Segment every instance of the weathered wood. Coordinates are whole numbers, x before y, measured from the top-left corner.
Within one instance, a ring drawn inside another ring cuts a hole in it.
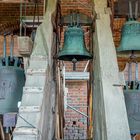
[[[13,1],[9,0],[1,0],[0,3],[23,3],[27,2],[26,3],[30,1],[27,0],[11,0]]]
[[[135,138],[135,140],[140,140],[140,135],[137,135]]]
[[[99,15],[98,19],[96,19],[95,27],[94,44],[95,42],[94,55],[95,53],[94,59],[94,83],[93,106],[94,114],[93,112],[94,118],[93,122],[94,124],[94,139],[97,140],[130,140],[130,134],[126,110],[123,93],[122,88],[119,86],[112,86],[115,85],[120,85],[119,76],[119,72],[117,62],[116,52],[113,40],[112,35],[110,24],[110,15],[102,9],[106,9],[107,5],[105,0],[100,0],[105,4],[97,5],[100,4],[98,0],[97,1],[95,0],[95,9],[98,15]]]
[[[3,128],[1,121],[0,122],[0,138],[1,140],[5,140],[5,136]]]
[[[64,137],[63,132],[64,132],[63,128],[64,130],[64,98],[63,93],[64,95],[64,90],[62,86],[63,80],[64,80],[60,69],[58,66],[57,71],[57,81],[56,79],[57,83],[57,94],[56,109],[56,134],[55,132],[56,139],[63,139]]]
[[[12,134],[9,133],[5,134],[5,140],[11,140],[11,135]]]

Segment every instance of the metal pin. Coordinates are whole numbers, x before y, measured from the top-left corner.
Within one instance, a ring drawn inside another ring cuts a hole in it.
[[[130,0],[129,3],[129,15],[131,19],[133,19],[132,6],[132,4]]]

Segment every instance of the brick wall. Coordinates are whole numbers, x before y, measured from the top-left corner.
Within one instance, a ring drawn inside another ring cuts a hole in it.
[[[85,70],[84,69],[87,63],[87,61],[78,61],[76,64],[76,70],[77,72],[81,72]],[[64,62],[66,69],[67,72],[72,72],[73,70],[73,63],[71,62],[65,61],[65,64]]]
[[[10,46],[11,40],[11,36],[9,35],[10,36],[6,36],[6,45],[7,51],[6,49],[7,55],[10,55]],[[13,51],[14,49],[13,53],[15,56],[19,56],[18,48],[17,41],[17,36],[14,36],[14,47]],[[2,36],[0,36],[0,57],[3,56],[3,47],[4,37]]]
[[[8,32],[15,31],[18,33],[19,32],[20,18],[20,3],[0,3],[0,33],[3,34],[4,32]],[[26,16],[34,16],[34,4],[32,3],[27,3],[25,8],[24,4],[23,6],[22,17],[24,18]],[[38,13],[36,9],[36,16],[39,15],[39,16],[43,16],[43,0],[42,3],[39,3],[39,8],[38,12],[39,11]],[[26,8],[26,13],[25,11]]]
[[[8,22],[12,20],[12,21],[15,20],[19,20],[20,16],[20,4],[18,3],[0,3],[0,20],[1,18],[0,22],[1,24],[5,22]],[[26,6],[26,15],[29,16],[33,16],[34,14],[34,4],[32,3],[28,3]],[[39,4],[39,15],[43,15],[43,2]],[[23,15],[25,15],[25,8],[23,5]]]
[[[62,13],[61,11],[62,15],[65,15],[70,13],[70,12],[75,10],[80,12],[81,13],[85,14],[89,16],[92,16],[92,12],[93,4],[91,0],[79,0],[81,1],[77,0],[71,0],[67,1],[61,1],[60,3],[62,11]]]
[[[124,74],[126,82],[128,79],[128,64],[126,64],[126,66],[124,70]],[[135,63],[132,63],[132,80],[135,80]],[[138,78],[140,81],[140,62],[138,65],[138,75],[139,73]]]
[[[87,137],[87,118],[76,112],[69,108],[67,108],[67,110],[65,112],[65,122],[64,139],[86,139]],[[66,81],[66,86],[68,89],[67,103],[71,106],[87,115],[87,82],[85,81]]]

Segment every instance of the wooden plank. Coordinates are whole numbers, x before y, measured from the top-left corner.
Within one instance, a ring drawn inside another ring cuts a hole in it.
[[[5,134],[5,140],[13,140],[11,138],[11,134],[10,133],[6,133],[8,134]]]
[[[140,134],[138,134],[135,138],[135,140],[140,140]]]
[[[1,121],[0,122],[0,138],[1,140],[5,140],[5,136],[3,128]]]
[[[9,0],[1,0],[0,3],[23,3],[27,2],[26,3],[30,1],[27,0],[11,0],[13,1]]]

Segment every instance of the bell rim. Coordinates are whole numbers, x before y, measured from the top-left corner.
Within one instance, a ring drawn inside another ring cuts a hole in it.
[[[84,61],[93,59],[93,56],[89,54],[90,55],[63,55],[59,56],[59,54],[57,58],[60,60],[67,61],[73,61],[71,60],[75,58],[77,61]]]
[[[24,69],[20,67],[14,66],[0,66],[0,70],[3,69],[7,69],[7,67],[10,71],[10,69],[13,70],[19,70],[24,72]]]

